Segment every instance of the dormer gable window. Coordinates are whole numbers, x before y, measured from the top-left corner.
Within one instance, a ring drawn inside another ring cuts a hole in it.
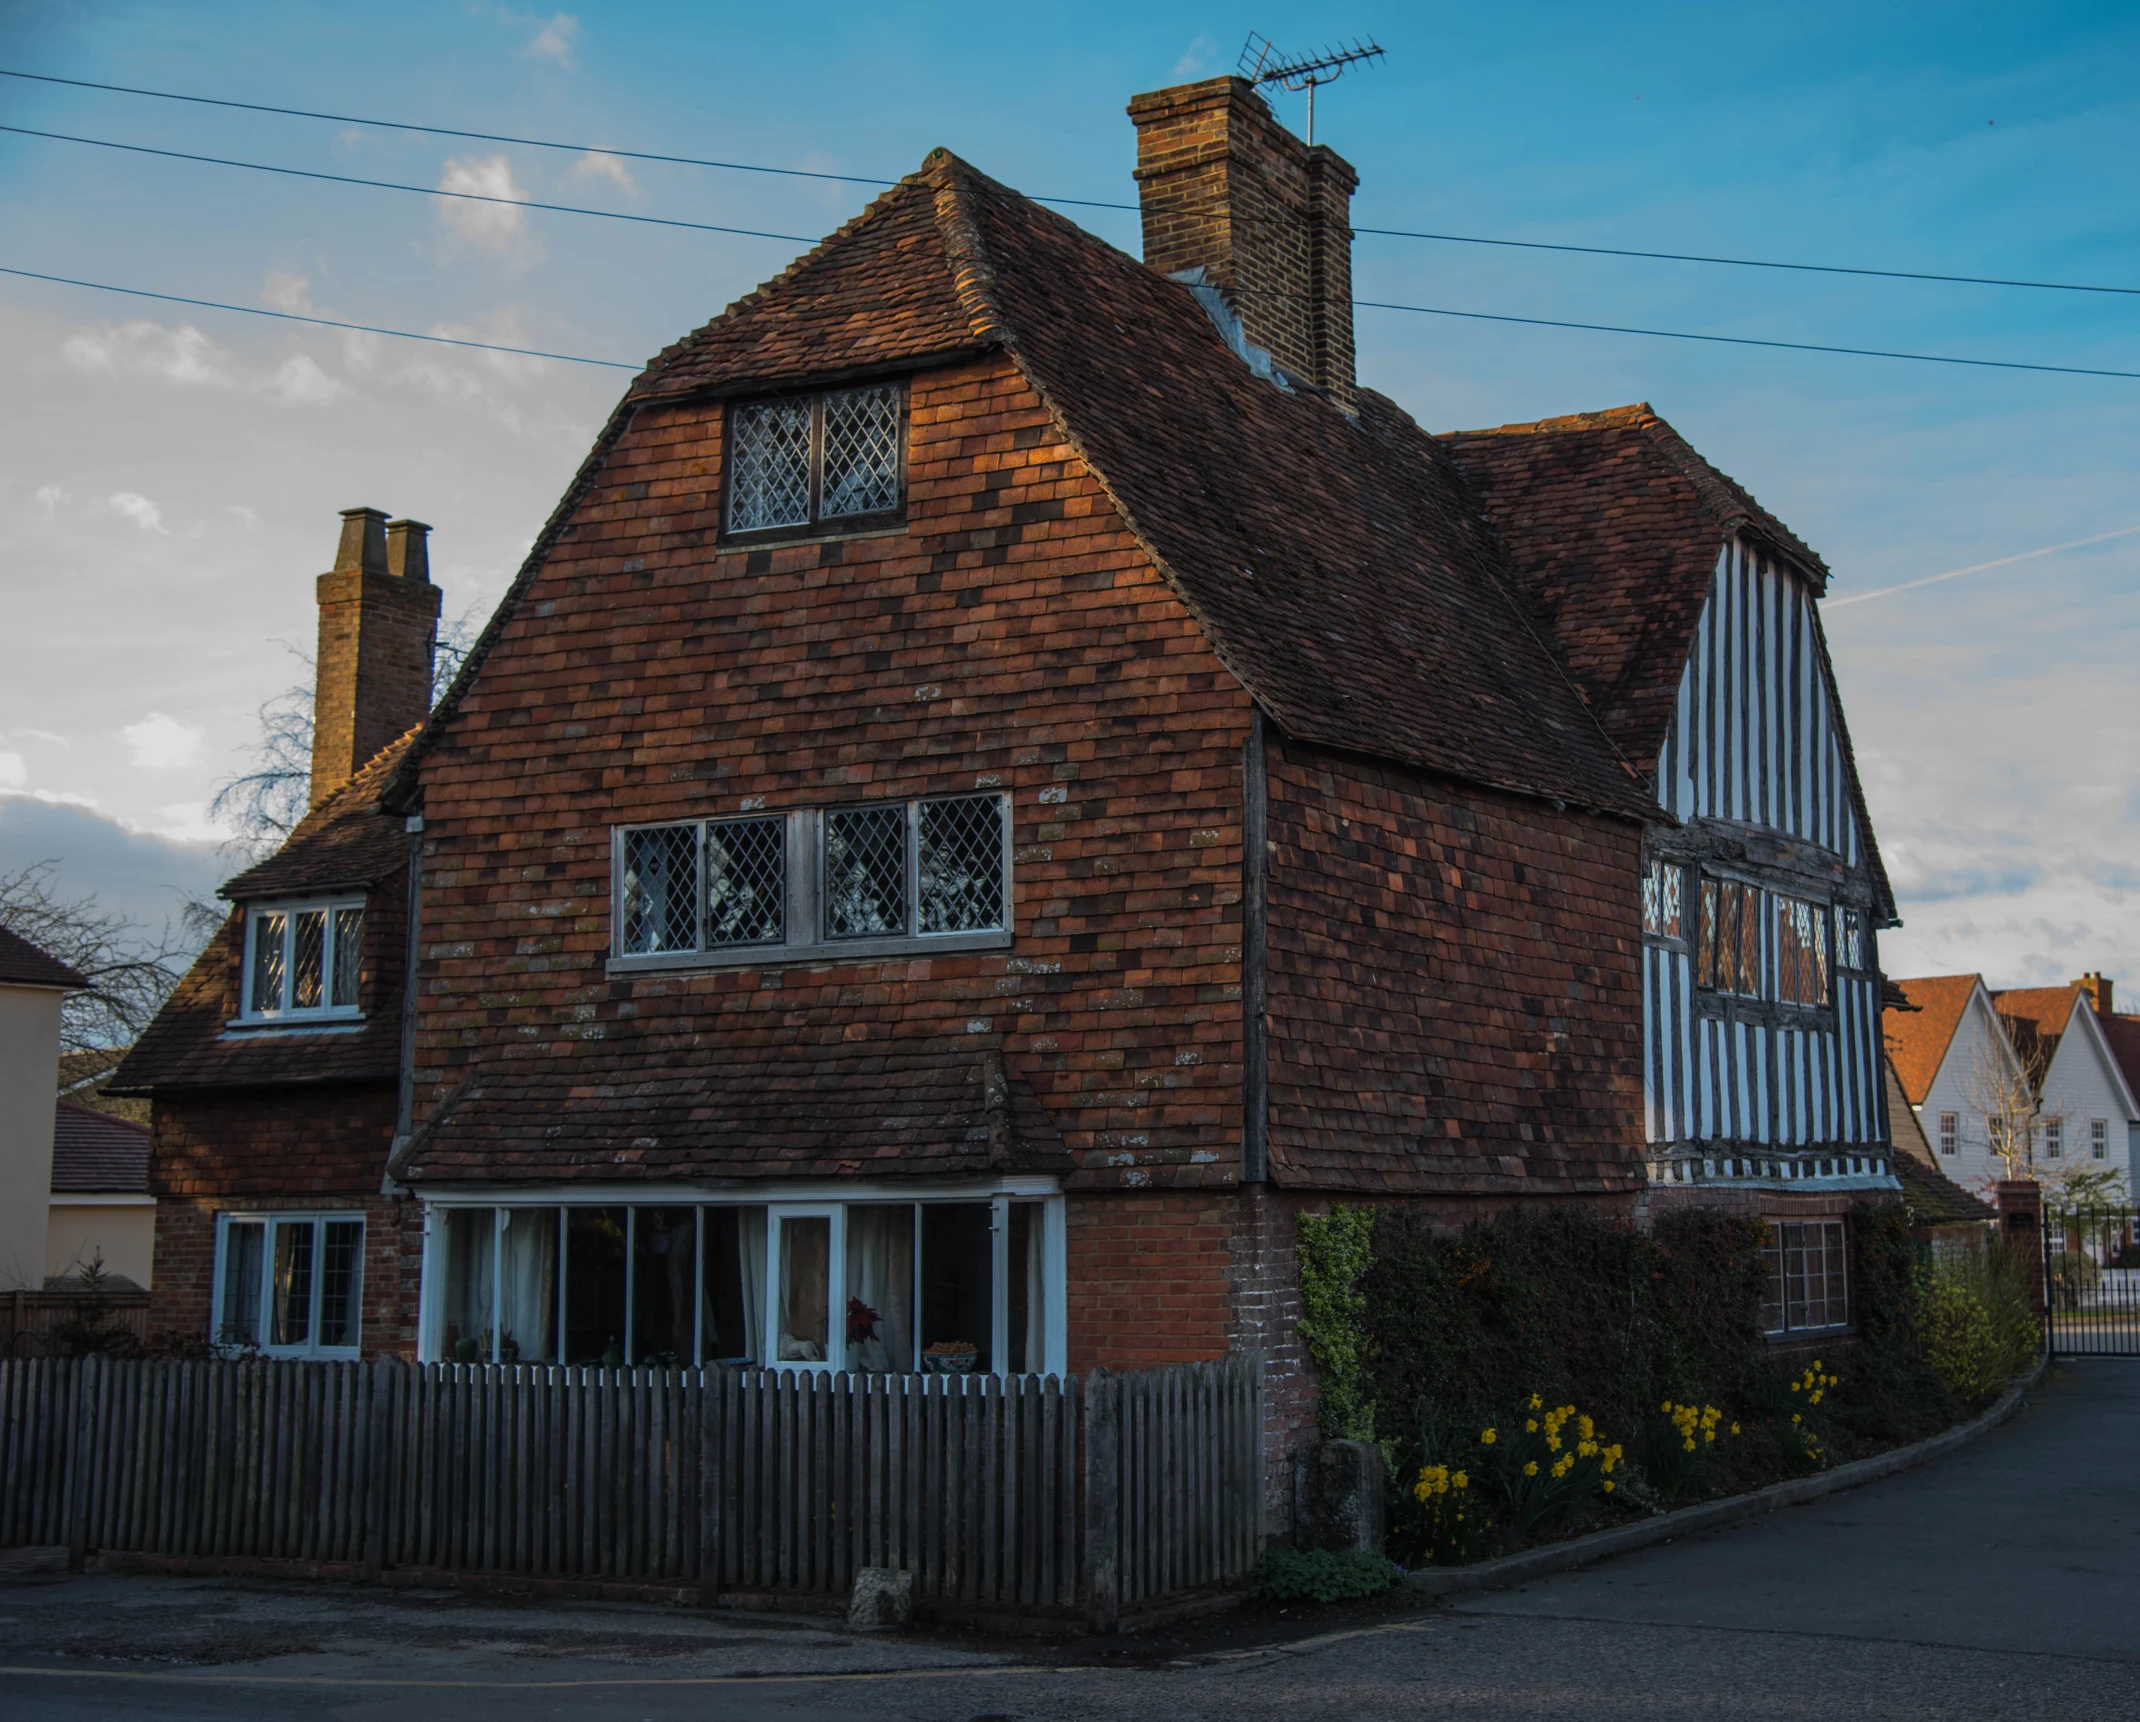
[[[751,540],[859,531],[895,524],[903,517],[905,502],[905,387],[894,382],[730,405],[728,410],[724,467],[724,535]]]
[[[363,901],[354,898],[255,904],[248,908],[240,1022],[257,1024],[359,1018],[359,977],[362,948]]]

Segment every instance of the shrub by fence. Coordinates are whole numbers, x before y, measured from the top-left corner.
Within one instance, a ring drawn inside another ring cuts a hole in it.
[[[1260,1359],[1250,1355],[1129,1375],[1066,1379],[335,1363],[65,1359],[0,1362],[0,1545],[67,1543],[77,1562],[93,1551],[341,1565],[378,1577],[389,1567],[699,1587],[704,1599],[741,1592],[844,1596],[863,1565],[910,1569],[927,1608],[1083,1610],[1109,1628],[1121,1609],[1246,1577],[1261,1550]]]

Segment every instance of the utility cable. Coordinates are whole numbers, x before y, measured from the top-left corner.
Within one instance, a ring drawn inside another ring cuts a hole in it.
[[[892,179],[775,167],[368,118],[32,73],[0,67],[0,77],[227,109],[582,154],[604,154],[626,159],[880,187],[899,183]],[[1875,278],[2132,296],[2140,296],[2140,288],[1765,260],[1365,227],[1355,227],[1355,236],[1392,237],[1507,248]],[[1136,213],[1140,205],[1038,194],[1034,201]]]
[[[602,367],[639,371],[643,366],[626,363],[361,324],[89,281],[0,265],[1,274],[141,298],[331,328],[491,352]]]
[[[1744,337],[1737,337],[1463,311],[1396,303],[1354,300],[1354,307],[1533,326],[1808,352],[1902,360],[1982,368],[1995,368],[2071,375],[2140,380],[2140,372],[1949,356]]]
[[[249,170],[284,176],[517,208],[540,210],[736,236],[757,237],[807,245],[819,243],[816,238],[508,197],[458,191],[225,158],[0,124],[0,132],[91,146],[170,159]]]
[[[0,76],[65,86],[281,116],[574,153],[607,155],[629,160],[720,169],[877,187],[895,186],[897,180],[810,170],[801,170],[590,145],[344,115],[53,76],[0,68]],[[1061,197],[1035,196],[1035,201],[1135,212],[1139,205]]]

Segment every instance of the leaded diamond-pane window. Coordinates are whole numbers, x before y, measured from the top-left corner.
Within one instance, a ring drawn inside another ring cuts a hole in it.
[[[901,391],[895,384],[827,395],[823,408],[823,474],[821,515],[828,519],[882,513],[898,506],[900,485]]]
[[[638,828],[625,833],[622,888],[623,949],[634,955],[687,951],[697,949],[698,887],[697,860],[698,827],[694,824]]]
[[[905,393],[901,384],[891,383],[730,407],[728,417],[726,464],[726,530],[732,534],[799,533],[817,526],[849,531],[898,516],[904,499]]]
[[[902,805],[838,810],[823,815],[824,920],[827,937],[842,938],[906,933],[906,806]]]
[[[706,829],[706,943],[713,946],[777,942],[783,938],[786,858],[784,818],[708,822]]]
[[[784,400],[732,409],[727,454],[727,485],[730,530],[751,531],[805,525],[810,521],[813,411],[807,400]]]
[[[256,1021],[358,1016],[363,904],[314,901],[253,906],[248,912],[248,953],[241,1016]]]
[[[917,930],[923,934],[994,929],[1003,925],[1002,802],[996,795],[978,795],[917,803]]]

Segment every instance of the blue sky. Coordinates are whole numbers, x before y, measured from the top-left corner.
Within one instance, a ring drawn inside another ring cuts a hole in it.
[[[2140,287],[2140,12],[2128,6],[1458,7],[978,9],[40,4],[0,0],[0,66],[353,114],[860,175],[897,176],[942,143],[1025,191],[1132,202],[1130,95],[1228,68],[1251,27],[1290,47],[1371,32],[1390,56],[1323,95],[1318,132],[1360,168],[1359,225]],[[1842,600],[1950,570],[2140,526],[2140,383],[1740,349],[1362,311],[1360,374],[1439,430],[1647,400],[1826,555],[1836,574],[1829,625],[1877,826],[1908,920],[1885,944],[1894,973],[1982,969],[1996,982],[2058,980],[2097,966],[2140,979],[2136,645],[2140,643],[2140,533],[1854,604]],[[588,443],[626,373],[462,353],[0,279],[0,553],[11,625],[0,633],[0,866],[46,854],[100,879],[100,844],[165,856],[189,886],[217,872],[201,808],[251,740],[256,705],[295,678],[338,508],[365,502],[429,520],[449,614],[488,608]],[[0,265],[636,363],[783,266],[795,245],[442,202],[0,135]],[[2140,371],[2140,298],[1809,276],[1362,237],[1355,255],[1360,296],[1454,309]],[[201,153],[811,236],[859,209],[863,188],[415,136],[0,81],[0,122]],[[1093,231],[1134,251],[1133,214],[1079,210]],[[30,799],[78,810],[70,822],[26,818]]]

